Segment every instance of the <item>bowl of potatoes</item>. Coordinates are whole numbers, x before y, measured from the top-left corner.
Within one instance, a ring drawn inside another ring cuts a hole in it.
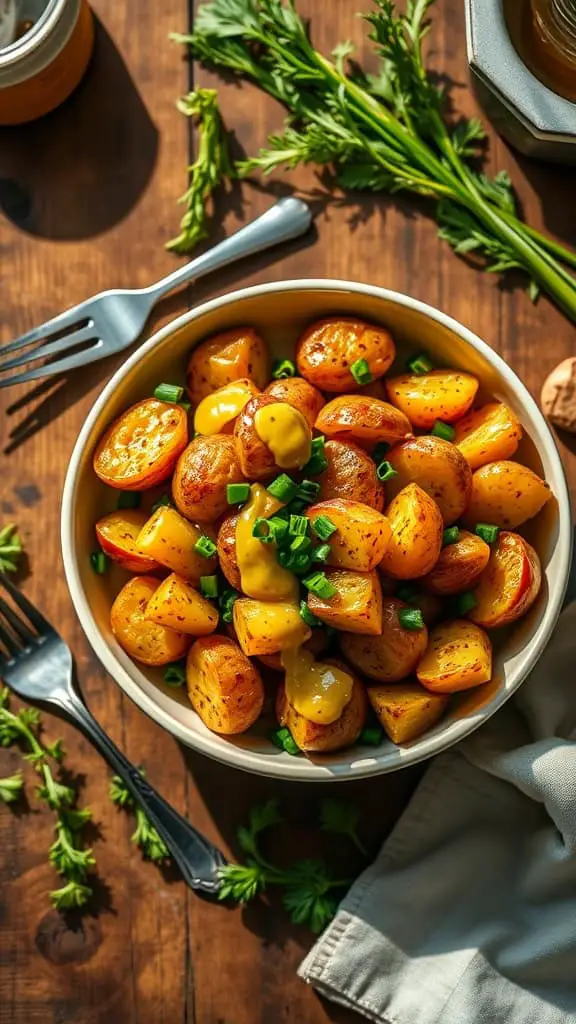
[[[62,541],[65,573],[77,614],[94,650],[114,680],[146,713],[186,745],[239,769],[296,780],[348,780],[392,771],[442,751],[475,730],[521,685],[542,652],[559,615],[569,574],[572,538],[570,503],[563,468],[548,425],[520,379],[490,347],[456,321],[411,297],[361,283],[304,279],[251,287],[207,302],[158,331],[118,369],[89,414],[71,457],[62,504]]]

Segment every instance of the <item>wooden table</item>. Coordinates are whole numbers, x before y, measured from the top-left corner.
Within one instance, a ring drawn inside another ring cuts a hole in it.
[[[174,876],[143,862],[129,842],[131,823],[107,800],[108,770],[80,734],[46,714],[47,736],[63,735],[70,766],[82,775],[82,800],[94,808],[99,893],[94,915],[65,919],[49,909],[47,894],[55,879],[46,859],[54,817],[36,806],[21,815],[0,806],[0,1021],[4,1024],[177,1024],[269,1024],[359,1020],[322,1002],[296,978],[295,969],[311,940],[309,934],[289,926],[279,907],[259,906],[238,913],[200,901]],[[176,232],[179,214],[175,201],[185,188],[191,140],[189,128],[173,103],[189,87],[191,71],[167,33],[187,29],[190,17],[188,0],[139,0],[138,5],[94,0],[99,23],[95,59],[81,88],[60,110],[35,125],[0,132],[0,253],[2,258],[0,341],[6,341],[63,308],[107,287],[145,285],[175,266],[162,244]],[[125,698],[94,657],[76,621],[64,581],[59,548],[59,503],[63,477],[79,426],[119,360],[109,360],[46,386],[2,392],[1,520],[19,522],[28,554],[26,590],[58,627],[75,651],[84,693],[103,726],[134,761],[143,763],[161,791],[215,840],[233,853],[235,830],[251,803],[272,795],[282,798],[297,821],[313,823],[319,786],[303,788],[240,774],[182,749]],[[167,303],[154,322],[165,321],[192,302],[243,285],[292,277],[323,276],[367,281],[409,292],[458,318],[494,346],[537,394],[545,372],[573,350],[574,329],[545,299],[533,307],[524,292],[470,268],[437,239],[434,222],[405,200],[338,198],[318,194],[316,242],[236,267]],[[491,132],[490,167],[510,170],[528,220],[570,241],[576,233],[571,173],[519,159]],[[341,787],[338,794],[362,805],[365,837],[375,850],[405,804],[419,773],[406,773]],[[460,0],[438,0],[432,44],[434,65],[454,78],[456,107],[469,115],[477,109],[467,86],[463,5]],[[239,145],[251,153],[282,120],[282,112],[253,88],[222,87],[223,111]],[[263,211],[280,191],[319,188],[312,171],[238,189],[214,217],[214,239]],[[313,20],[314,40],[327,53],[340,38],[363,38],[353,0],[309,1],[300,8],[318,12]],[[0,777],[20,764],[16,752],[0,751]],[[288,831],[286,840],[295,853],[309,834],[299,826]],[[211,77],[194,69],[193,80],[206,85]],[[574,460],[567,461],[571,482],[576,483]]]

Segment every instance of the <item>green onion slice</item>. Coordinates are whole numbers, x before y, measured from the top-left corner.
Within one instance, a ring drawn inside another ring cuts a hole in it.
[[[297,369],[295,363],[289,359],[278,359],[274,361],[272,371],[272,378],[276,380],[291,378],[295,377],[297,374]]]
[[[152,506],[151,511],[153,512],[157,511],[161,507],[172,507],[172,500],[168,494],[163,494]]]
[[[325,541],[329,539],[337,530],[337,528],[333,522],[326,515],[320,515],[313,521],[312,526],[313,531],[320,540]]]
[[[477,523],[473,532],[487,543],[492,544],[497,540],[499,533],[499,527],[492,524]]]
[[[378,726],[367,726],[362,731],[357,742],[360,744],[372,746],[379,746],[384,737],[384,731]]]
[[[305,623],[311,627],[315,628],[321,626],[322,626],[322,621],[310,611],[305,600],[301,600],[300,605],[300,614]]]
[[[324,544],[315,548],[312,553],[312,557],[313,561],[325,563],[330,556],[332,550],[330,544]]]
[[[161,383],[154,389],[154,396],[157,400],[165,402],[174,403],[180,402],[184,393],[184,388],[173,384]]]
[[[398,620],[401,626],[406,630],[415,631],[423,629],[425,626],[421,610],[417,608],[404,608],[398,610]]]
[[[450,442],[452,442],[455,436],[455,429],[450,425],[440,420],[436,420],[432,428],[431,433],[434,436]]]
[[[236,504],[245,503],[248,499],[250,495],[250,483],[233,483],[226,486],[226,495],[228,504]]]
[[[195,543],[194,545],[194,549],[197,553],[206,558],[212,558],[216,553],[217,548],[216,545],[208,535],[201,535]]]
[[[362,385],[370,383],[373,379],[368,362],[365,358],[360,358],[355,360],[350,367],[350,371],[357,384]]]
[[[326,576],[324,572],[318,572],[304,578],[302,582],[307,589],[316,596],[324,600],[328,600],[337,594],[337,589]]]
[[[397,475],[397,471],[394,469],[389,461],[384,460],[377,466],[376,475],[381,482],[385,482]]]
[[[296,496],[298,485],[286,474],[281,474],[270,483],[267,488],[268,492],[282,502],[286,504]]]
[[[456,526],[452,526],[447,528],[443,531],[443,547],[451,545],[459,541],[460,535],[460,529]]]
[[[458,595],[455,602],[456,614],[462,616],[466,614],[474,608],[477,604],[477,600],[473,591],[467,591]]]
[[[178,664],[173,664],[166,667],[163,677],[166,684],[170,686],[180,686],[184,684],[186,680],[186,673],[184,667]]]
[[[200,577],[200,593],[207,598],[216,598],[218,595],[218,579],[216,575],[212,575],[210,576],[204,576]]]
[[[91,565],[95,573],[102,575],[107,571],[110,560],[102,550],[91,552],[90,559]]]
[[[433,368],[433,364],[426,352],[421,352],[407,360],[406,366],[412,373],[419,374],[424,374],[430,372]]]

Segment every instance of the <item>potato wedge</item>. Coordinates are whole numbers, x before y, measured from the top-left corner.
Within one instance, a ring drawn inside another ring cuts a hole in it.
[[[232,587],[237,590],[241,590],[241,577],[236,550],[236,529],[239,518],[239,512],[232,512],[222,520],[217,537],[217,553],[221,570]]]
[[[162,581],[150,599],[144,614],[145,619],[192,636],[204,636],[214,632],[218,624],[219,617],[218,610],[187,581],[173,572]]]
[[[198,436],[193,439],[184,451],[177,462],[172,483],[172,491],[175,504],[179,511],[190,520],[198,519],[204,522],[212,522],[230,509],[227,500],[227,484],[243,482],[244,478],[237,455],[233,437],[222,434],[209,436]]]
[[[447,695],[429,692],[416,682],[405,682],[391,686],[380,685],[368,687],[368,698],[382,726],[389,737],[396,744],[407,743],[419,737],[439,721],[448,705],[449,699]]]
[[[146,665],[155,666],[164,665],[182,658],[186,653],[190,644],[190,638],[184,633],[150,621],[146,620],[145,613],[148,604],[159,585],[159,581],[155,578],[143,575],[134,577],[126,583],[114,600],[110,614],[110,623],[112,632],[118,642],[128,655],[136,661]]]
[[[311,324],[303,333],[297,343],[296,358],[299,374],[322,391],[339,393],[357,391],[358,385],[349,368],[360,358],[366,360],[373,379],[383,376],[395,358],[395,347],[391,334],[383,327],[352,318],[332,317]]]
[[[381,512],[384,506],[384,487],[376,475],[376,466],[373,460],[362,448],[348,441],[330,440],[325,444],[324,454],[329,467],[317,478],[320,485],[318,499],[322,501],[334,498],[339,498],[360,501]]]
[[[316,420],[316,429],[330,438],[335,437],[353,442],[364,448],[372,449],[380,440],[392,444],[412,435],[412,428],[405,415],[389,403],[360,394],[338,396],[327,403],[321,410]]]
[[[194,546],[203,533],[215,542],[216,536],[210,524],[191,523],[172,507],[160,505],[144,524],[136,540],[137,548],[147,556],[176,573],[185,579],[197,584],[201,576],[215,574],[217,567],[217,558],[206,558],[195,551]]]
[[[337,594],[326,600],[309,592],[307,602],[309,610],[327,624],[339,630],[372,635],[377,635],[381,632],[382,600],[381,587],[377,572],[373,571],[364,573],[350,570],[336,569],[326,569],[326,576],[337,589]]]
[[[232,434],[237,417],[249,400],[260,393],[255,383],[247,378],[246,377],[225,385],[203,399],[196,408],[194,414],[194,432],[204,435],[223,434]]]
[[[253,327],[238,327],[211,336],[196,347],[191,354],[187,370],[187,387],[193,404],[197,404],[204,398],[221,387],[241,378],[248,378],[254,382],[259,389],[263,389],[269,379],[269,358],[266,346]]]
[[[504,529],[514,529],[535,516],[552,495],[549,485],[524,464],[504,460],[485,465],[474,472],[473,477],[471,494],[464,518],[465,523],[472,526],[480,522],[492,524]]]
[[[467,689],[489,681],[492,673],[492,649],[489,637],[480,627],[464,619],[457,619],[436,625],[430,634],[428,647],[418,666],[416,674],[422,685],[432,692],[451,693]]]
[[[485,568],[490,557],[490,546],[479,537],[465,530],[461,530],[458,541],[443,548],[432,571],[423,578],[422,583],[432,593],[440,595],[451,595],[468,589],[473,585]]]
[[[310,721],[303,716],[288,702],[284,685],[279,686],[276,699],[276,713],[280,725],[288,727],[298,747],[305,753],[328,753],[352,746],[358,739],[366,721],[368,706],[365,686],[355,677],[351,699],[344,709],[340,717],[330,724],[323,724]],[[335,659],[328,659],[327,662],[347,671],[350,669]]]
[[[137,543],[137,539],[142,528],[147,520],[146,514],[138,509],[119,510],[100,518],[94,527],[100,548],[123,568],[131,572],[143,574],[155,571],[160,567],[157,561],[141,552]]]
[[[385,512],[392,530],[392,535],[380,566],[383,572],[399,579],[415,579],[430,572],[438,559],[442,547],[443,521],[439,508],[434,500],[416,484],[412,483],[401,490],[392,501]]]
[[[259,671],[232,639],[217,634],[195,640],[189,651],[186,668],[186,686],[191,705],[208,729],[222,735],[237,735],[249,729],[259,717],[264,704],[264,688]]]
[[[179,456],[188,443],[188,417],[182,406],[150,398],[135,404],[110,425],[98,444],[93,457],[93,465],[96,475],[109,486],[125,490],[143,490],[154,486],[169,477]]]
[[[342,632],[339,636],[340,648],[347,661],[363,675],[380,682],[395,683],[412,674],[426,649],[428,641],[428,632],[426,628],[414,631],[403,628],[398,617],[399,610],[410,607],[396,598],[386,597],[382,599],[382,634],[375,637],[368,637]]]
[[[410,483],[415,483],[433,498],[441,512],[445,525],[450,525],[460,518],[468,505],[472,491],[472,474],[467,462],[459,451],[453,444],[435,436],[420,436],[402,442],[394,447],[388,454],[388,460],[398,475],[387,481],[387,490],[391,498]]]
[[[311,429],[314,427],[316,419],[325,402],[323,395],[312,384],[300,377],[272,380],[265,389],[264,393],[271,396],[278,402],[285,402],[298,410],[306,419]]]
[[[320,516],[328,517],[338,530],[330,538],[331,554],[326,563],[330,566],[368,572],[375,568],[381,561],[388,546],[392,532],[389,522],[383,514],[360,502],[343,499],[333,499],[317,503],[310,507],[306,513],[314,529],[314,524]]]
[[[533,547],[523,538],[517,534],[503,531],[499,535],[491,550],[489,562],[481,576],[475,592],[477,604],[468,614],[472,621],[486,629],[504,626],[522,617],[529,609],[538,595],[541,586],[542,576],[539,558]]]
[[[300,615],[298,603],[260,601],[249,598],[238,598],[233,605],[233,623],[241,649],[248,656],[273,654],[304,643],[311,638],[311,629],[304,621]]]
[[[309,639],[302,646],[316,657],[325,653],[329,646],[330,640],[326,631],[321,628],[314,628]],[[281,651],[274,654],[258,656],[258,660],[268,668],[278,672],[284,672],[284,668],[281,661]]]
[[[467,413],[473,402],[479,386],[478,380],[471,374],[452,369],[437,369],[422,374],[408,373],[386,380],[389,401],[404,413],[414,427],[425,430],[431,429],[437,419],[450,424]]]
[[[522,428],[516,414],[503,402],[492,402],[470,412],[455,424],[456,435],[453,443],[459,449],[473,471],[490,462],[509,459],[515,454],[522,436]]]

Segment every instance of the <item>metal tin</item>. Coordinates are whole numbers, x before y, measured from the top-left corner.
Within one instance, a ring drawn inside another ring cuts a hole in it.
[[[94,25],[92,13],[86,0],[26,0],[22,5],[21,16],[30,18],[35,24],[24,35],[0,51],[0,125],[12,125],[31,121],[51,111],[66,99],[79,83],[87,67],[92,53],[94,38]]]

